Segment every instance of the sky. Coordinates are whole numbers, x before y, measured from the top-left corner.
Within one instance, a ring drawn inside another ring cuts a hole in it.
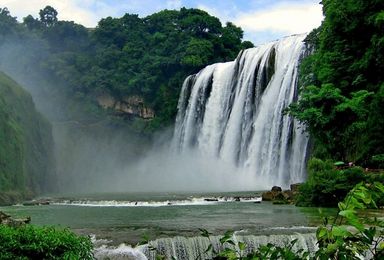
[[[36,18],[38,17],[38,12],[46,6],[50,5],[58,11],[58,20],[64,20],[73,21],[88,27],[95,27],[100,19],[110,16],[113,17],[122,17],[125,13],[138,14],[141,18],[164,9],[174,9],[178,10],[182,7],[203,9],[210,14],[219,18],[223,24],[229,21],[240,27],[244,30],[244,40],[249,40],[258,45],[266,42],[271,41],[290,35],[308,32],[320,25],[323,18],[321,9],[320,0],[162,0],[53,0],[0,0],[0,8],[7,7],[12,15],[17,17],[20,22],[25,17],[30,14]]]

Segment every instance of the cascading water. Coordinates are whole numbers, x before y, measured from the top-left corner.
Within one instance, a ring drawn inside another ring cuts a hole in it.
[[[123,244],[118,247],[114,248],[103,246],[95,248],[95,255],[96,259],[121,259],[154,260],[161,256],[170,259],[186,260],[191,259],[212,259],[213,256],[211,251],[207,251],[208,247],[212,244],[212,249],[217,252],[222,252],[226,246],[240,252],[238,246],[233,247],[228,244],[222,244],[220,241],[221,236],[212,236],[208,238],[200,236],[192,237],[183,237],[179,236],[171,238],[162,238],[151,241],[148,244],[134,248],[128,245]],[[290,235],[262,235],[258,236],[248,235],[233,235],[232,239],[236,246],[238,242],[242,242],[246,244],[246,248],[241,254],[246,255],[253,252],[261,246],[270,243],[281,247],[289,245],[293,240],[297,240],[292,249],[295,251],[302,249],[306,251],[313,252],[317,251],[316,238],[314,233],[301,234],[298,233]]]
[[[225,245],[220,242],[220,236],[212,236],[209,238],[197,236],[189,238],[183,237],[165,238],[159,239],[149,242],[149,246],[140,247],[140,251],[144,253],[148,259],[153,260],[159,255],[165,256],[165,259],[212,259],[212,252],[206,251],[210,244],[212,248],[215,252],[221,252],[227,247],[234,249],[238,252],[241,252],[237,246],[230,246],[227,244]],[[232,240],[237,245],[240,241],[246,244],[246,248],[241,254],[246,255],[255,251],[262,245],[266,245],[270,243],[274,245],[283,247],[289,245],[293,240],[297,240],[293,248],[291,248],[295,251],[302,249],[311,252],[317,251],[317,242],[315,234],[311,233],[305,234],[298,234],[286,235],[254,236],[250,235],[243,236],[241,235],[233,235]],[[150,250],[151,247],[157,250]]]
[[[272,185],[278,185],[286,187],[290,184],[303,181],[305,174],[305,162],[308,140],[300,124],[290,116],[284,114],[284,110],[289,104],[297,99],[297,77],[299,63],[305,52],[305,47],[303,41],[306,35],[296,35],[241,52],[235,61],[224,63],[219,63],[208,66],[196,74],[188,77],[184,82],[179,100],[177,116],[173,142],[174,149],[179,153],[189,153],[193,151],[199,154],[201,160],[209,160],[209,164],[228,165],[242,176],[248,176],[247,182],[251,181],[259,188],[268,188]]]

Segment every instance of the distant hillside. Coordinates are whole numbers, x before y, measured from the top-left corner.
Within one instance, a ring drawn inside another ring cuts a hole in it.
[[[51,187],[54,175],[53,142],[50,125],[36,110],[31,96],[14,81],[2,72],[0,72],[0,205],[14,202],[43,191],[47,191]]]

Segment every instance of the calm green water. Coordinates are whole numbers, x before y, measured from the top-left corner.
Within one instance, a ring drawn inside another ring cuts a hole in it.
[[[300,232],[313,232],[316,225],[321,222],[322,216],[334,214],[334,209],[299,208],[289,205],[274,205],[269,202],[255,203],[242,199],[241,203],[233,200],[233,196],[251,197],[256,195],[244,193],[219,194],[96,194],[66,197],[53,200],[56,204],[41,206],[20,206],[2,207],[0,210],[15,216],[31,216],[33,224],[42,225],[53,225],[68,227],[81,234],[94,234],[99,238],[104,238],[112,240],[114,244],[127,243],[131,244],[139,242],[143,235],[148,235],[151,239],[178,235],[191,236],[199,234],[198,228],[204,228],[215,234],[220,234],[228,230],[241,231],[246,234],[274,234]],[[205,201],[204,198],[219,198],[218,202]]]

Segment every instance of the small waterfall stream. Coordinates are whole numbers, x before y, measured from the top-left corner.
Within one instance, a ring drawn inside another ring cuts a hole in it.
[[[299,123],[291,117],[284,114],[284,110],[294,101],[298,99],[297,90],[298,66],[305,52],[305,47],[303,41],[306,35],[294,35],[278,41],[242,51],[235,61],[210,65],[194,75],[189,76],[184,82],[179,100],[177,116],[173,142],[173,148],[178,153],[188,153],[192,151],[198,151],[203,161],[210,157],[210,164],[230,164],[236,171],[253,177],[253,182],[257,184],[259,188],[268,188],[272,185],[278,185],[286,187],[290,184],[303,181],[305,176],[305,163],[308,139]]]
[[[201,259],[212,259],[212,251],[205,252],[210,244],[216,252],[221,251],[225,248],[220,242],[220,236],[211,236],[209,239],[201,236],[191,237],[179,237],[166,238],[162,238],[151,241],[147,245],[139,246],[133,249],[131,246],[121,245],[116,248],[99,247],[95,252],[96,259],[127,259],[144,260],[146,259],[153,260],[157,259],[156,256],[162,256],[166,259],[188,260]],[[246,248],[241,254],[245,255],[256,250],[259,246],[271,243],[278,246],[282,246],[289,245],[291,241],[298,239],[293,248],[295,250],[303,249],[306,251],[313,252],[317,250],[316,237],[313,233],[300,234],[287,235],[262,235],[258,236],[248,235],[233,235],[233,240],[236,244],[241,241],[246,244]],[[232,246],[226,243],[225,247],[230,247]],[[235,250],[239,251],[239,249],[235,246]]]
[[[185,259],[212,259],[213,256],[211,252],[204,253],[211,243],[213,248],[216,252],[222,251],[224,247],[220,242],[220,236],[214,236],[209,238],[201,237],[194,237],[188,238],[182,237],[166,238],[160,239],[150,242],[150,246],[158,250],[149,250],[148,247],[144,247],[140,250],[145,254],[148,259],[156,259],[156,255],[159,254],[165,256],[167,260],[173,257],[180,260]],[[279,246],[289,245],[291,241],[298,239],[292,250],[297,250],[302,249],[310,251],[315,251],[316,247],[316,238],[314,234],[294,234],[292,235],[280,235],[256,236],[246,235],[248,236],[234,235],[233,240],[236,244],[240,241],[246,243],[246,248],[243,253],[244,256],[254,251],[261,245],[266,245],[269,243]],[[232,248],[234,247],[226,243],[226,247]],[[239,252],[239,249],[236,245],[235,250]]]

